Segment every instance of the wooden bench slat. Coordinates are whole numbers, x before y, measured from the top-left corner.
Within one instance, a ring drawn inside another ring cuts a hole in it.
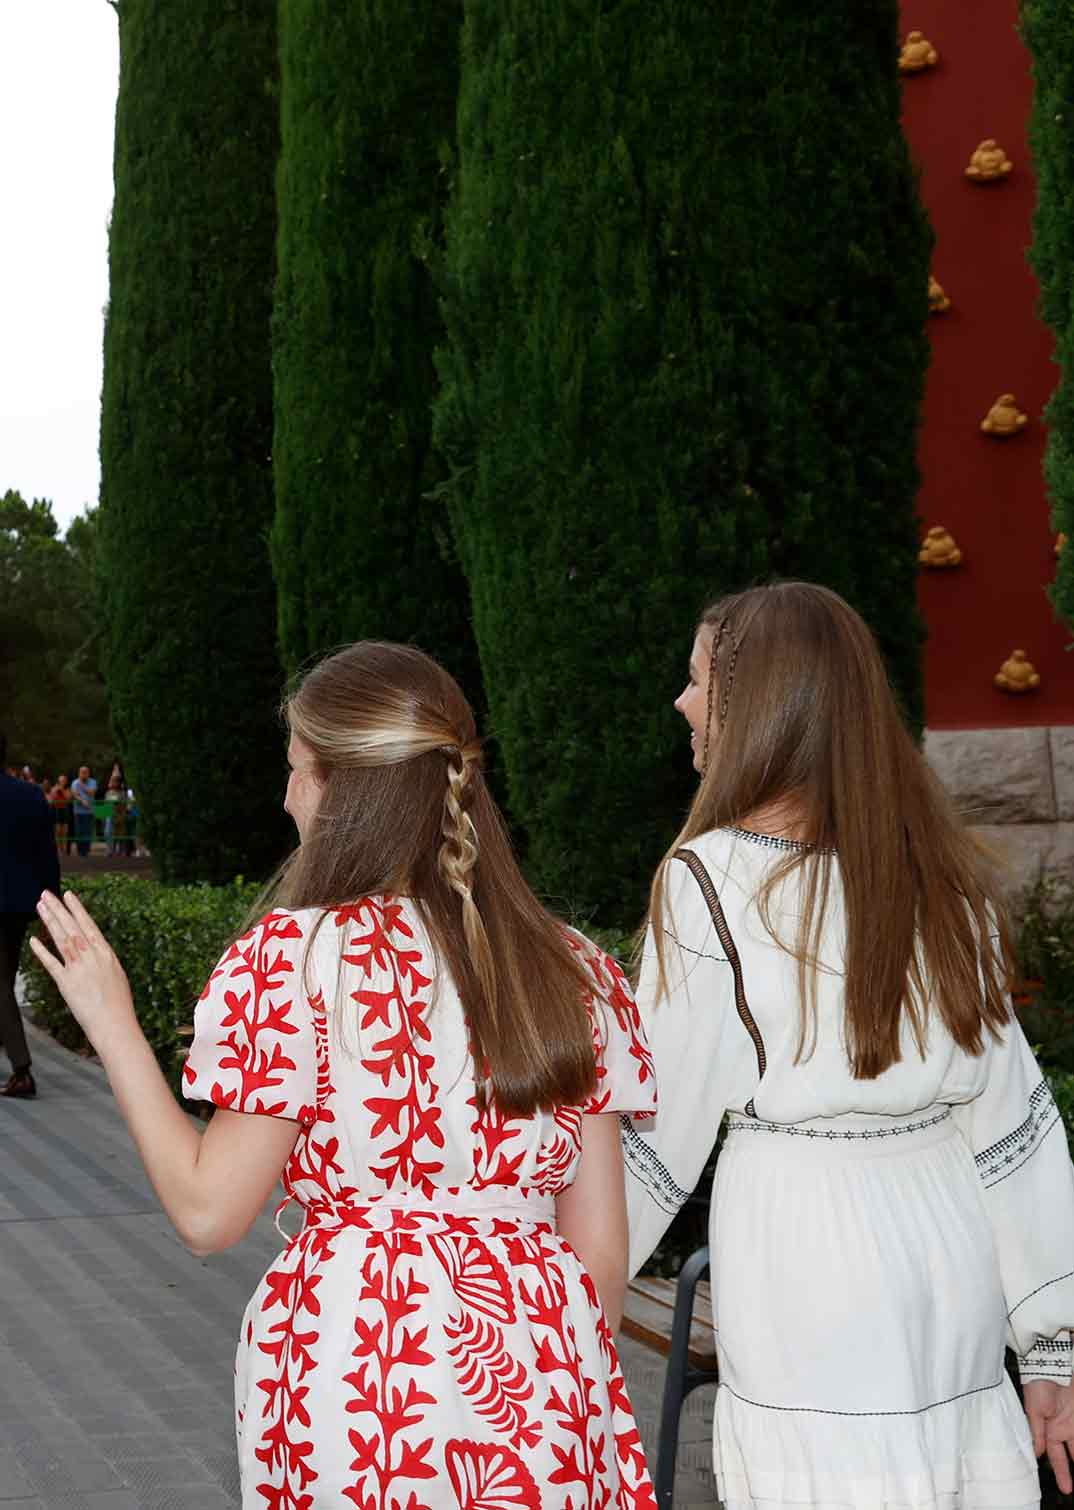
[[[625,1334],[666,1356],[670,1350],[670,1338],[677,1283],[673,1280],[639,1277],[628,1286],[622,1328]],[[694,1367],[715,1372],[716,1367],[716,1347],[712,1324],[711,1289],[709,1283],[701,1282],[696,1288],[688,1351],[690,1364]]]

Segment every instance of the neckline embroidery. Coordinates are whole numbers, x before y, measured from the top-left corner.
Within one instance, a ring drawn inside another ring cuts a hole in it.
[[[721,831],[730,835],[770,849],[794,852],[811,852],[834,855],[837,851],[833,848],[821,847],[805,841],[799,841],[777,836],[759,833],[745,828],[735,826],[723,828]]]

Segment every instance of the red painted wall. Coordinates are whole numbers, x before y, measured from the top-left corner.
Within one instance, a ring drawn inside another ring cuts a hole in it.
[[[1042,473],[1045,433],[1041,414],[1057,378],[1050,333],[1037,314],[1038,287],[1026,261],[1035,191],[1026,135],[1032,95],[1030,59],[1016,31],[1018,0],[902,0],[902,33],[922,31],[941,55],[936,68],[903,77],[904,128],[921,175],[922,193],[937,238],[932,268],[953,304],[948,313],[929,318],[932,353],[919,455],[923,481],[918,503],[923,529],[942,524],[953,534],[964,558],[955,570],[921,570],[920,601],[929,631],[925,670],[927,721],[933,729],[1074,723],[1074,655],[1063,650],[1071,635],[1057,619],[1043,590],[1054,574],[1053,541]],[[1003,182],[976,185],[963,175],[974,148],[986,137],[996,138],[1015,166]],[[1024,649],[1043,679],[1037,691],[1015,697],[994,688],[992,677],[1015,646]],[[1003,441],[987,437],[978,427],[995,398],[1011,391],[1031,421],[1019,435]]]

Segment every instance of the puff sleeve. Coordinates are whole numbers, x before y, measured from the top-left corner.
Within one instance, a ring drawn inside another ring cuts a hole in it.
[[[593,1032],[597,1077],[596,1088],[582,1105],[583,1113],[589,1115],[617,1112],[629,1117],[651,1117],[656,1107],[656,1085],[652,1061],[638,1009],[624,971],[612,957],[575,930],[567,930],[568,940],[593,986],[588,1004]]]
[[[1070,1329],[1074,1322],[1074,1175],[1062,1121],[1050,1089],[1017,1021],[1012,1018],[1000,1042],[990,1038],[985,1050],[987,1075],[982,1092],[952,1111],[974,1158],[994,1236],[1008,1312],[1008,1339],[1017,1356],[1022,1379],[1049,1378],[1065,1384],[1071,1377],[1072,1355]]]
[[[714,932],[712,920],[698,884],[683,863],[668,868],[666,901],[667,993],[660,991],[656,948],[651,929],[645,945],[638,990],[641,1014],[651,1047],[661,1102],[654,1118],[642,1126],[623,1120],[622,1129],[630,1236],[629,1274],[634,1275],[654,1250],[676,1214],[696,1186],[715,1143],[729,1097],[726,1070],[730,1057],[723,1048],[733,976]]]
[[[183,1072],[183,1093],[188,1099],[208,1101],[221,1108],[285,1118],[309,1125],[316,1116],[316,1045],[312,1012],[303,978],[307,936],[301,915],[281,911],[271,913],[230,947],[211,974],[196,1008],[194,1040]]]

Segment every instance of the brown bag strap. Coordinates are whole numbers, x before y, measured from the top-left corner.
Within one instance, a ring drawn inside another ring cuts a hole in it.
[[[759,1079],[764,1077],[766,1066],[766,1054],[763,1038],[748,1006],[740,958],[713,881],[704,864],[694,851],[680,847],[673,856],[687,865],[698,885],[709,911],[720,942],[733,973],[736,1008],[740,1019],[750,1035],[756,1052]],[[757,1117],[752,1097],[744,1109],[748,1116]]]

